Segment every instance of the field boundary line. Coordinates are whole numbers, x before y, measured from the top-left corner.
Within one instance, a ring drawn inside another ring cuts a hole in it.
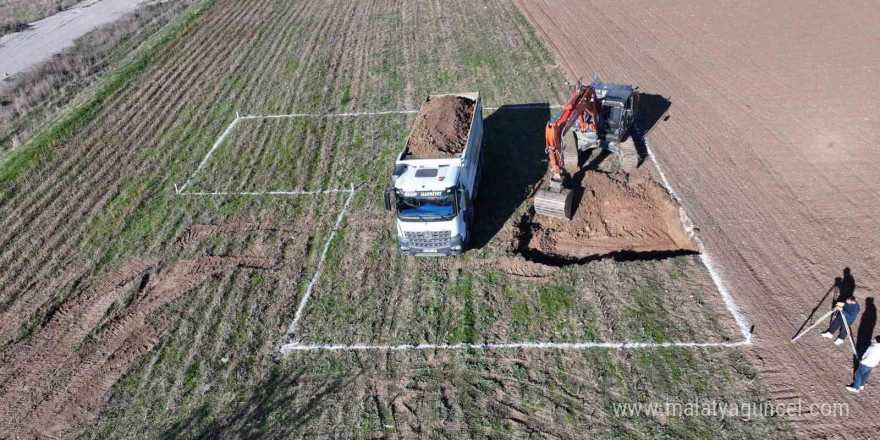
[[[241,118],[236,113],[236,118],[229,124],[225,130],[202,159],[197,168],[188,178],[184,184],[177,191],[176,189],[177,194],[181,194],[190,185],[191,181],[195,176],[205,165],[209,159],[222,142],[230,133]]]
[[[330,189],[328,190],[318,190],[310,191],[306,190],[274,191],[237,192],[182,192],[177,189],[177,195],[188,196],[227,196],[231,195],[254,196],[279,195],[311,195],[337,193],[348,193],[353,191],[350,189]]]
[[[356,192],[352,183],[349,195],[338,217],[329,237],[324,246],[315,272],[307,287],[306,291],[301,300],[293,320],[287,329],[286,336],[291,340],[295,335],[297,327],[303,312],[315,286],[321,275],[329,248],[336,234],[339,230],[347,210],[351,203]]]
[[[660,163],[656,157],[641,129],[637,127],[639,133],[649,157],[655,165],[664,186],[679,205],[679,213],[681,222],[689,236],[696,242],[699,253],[699,257],[709,273],[711,278],[723,300],[729,312],[734,318],[743,337],[742,345],[751,345],[753,341],[749,322],[744,313],[738,306],[719,273],[715,268],[713,260],[707,251],[703,241],[694,231],[694,224],[685,210],[683,201],[672,187],[667,178]]]
[[[361,351],[380,350],[395,351],[445,349],[453,350],[472,349],[492,350],[497,349],[547,349],[570,350],[601,349],[646,349],[687,347],[694,348],[729,348],[750,345],[749,341],[744,340],[736,342],[580,342],[560,343],[548,342],[520,342],[498,343],[467,343],[445,344],[415,344],[381,345],[357,344],[303,345],[296,343],[283,344],[280,348],[281,352],[321,350],[328,351]]]

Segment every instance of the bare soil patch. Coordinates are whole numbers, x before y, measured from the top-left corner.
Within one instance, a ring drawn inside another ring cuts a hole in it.
[[[580,258],[605,255],[617,252],[648,252],[697,251],[696,245],[681,223],[678,206],[669,193],[658,183],[646,175],[615,174],[587,171],[575,189],[576,212],[570,221],[540,216],[531,217],[522,226],[528,229],[530,236],[526,245],[529,249],[546,254]]]
[[[409,141],[409,150],[412,158],[435,158],[456,157],[462,153],[466,147],[468,134],[476,103],[471,100],[455,96],[441,96],[429,100],[422,107],[414,124]]]
[[[789,342],[815,306],[827,311],[823,296],[846,266],[852,271],[864,312],[853,329],[865,336],[876,334],[876,308],[868,305],[880,283],[880,265],[876,264],[880,239],[880,206],[875,199],[880,187],[880,167],[872,166],[878,154],[877,100],[880,95],[880,69],[857,66],[880,55],[880,46],[869,41],[877,35],[875,5],[856,2],[841,10],[831,3],[818,3],[807,8],[795,0],[740,5],[736,9],[639,1],[620,8],[619,2],[593,2],[528,0],[517,2],[557,54],[557,61],[575,79],[599,72],[668,98],[672,106],[650,133],[651,146],[700,231],[700,236],[735,300],[754,326],[754,346],[746,350],[777,405],[846,405],[848,417],[802,412],[788,418],[800,438],[868,438],[880,428],[880,398],[876,392],[853,395],[842,388],[852,381],[852,354],[812,334],[793,344]],[[772,100],[758,98],[789,88],[792,83],[811,92],[806,96],[797,92]],[[817,113],[814,108],[836,109]],[[619,30],[628,30],[622,39]]]

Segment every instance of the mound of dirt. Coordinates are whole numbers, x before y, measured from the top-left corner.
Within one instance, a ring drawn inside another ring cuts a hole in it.
[[[615,175],[596,172],[586,172],[574,195],[575,213],[570,221],[540,216],[535,216],[523,226],[528,227],[531,235],[526,246],[530,249],[548,255],[580,258],[622,252],[696,251],[697,246],[681,224],[678,205],[665,189],[649,177],[624,174]]]
[[[409,152],[412,158],[442,158],[457,157],[465,150],[470,125],[475,108],[476,102],[472,100],[455,96],[440,96],[427,101],[421,108],[416,118],[409,140]]]

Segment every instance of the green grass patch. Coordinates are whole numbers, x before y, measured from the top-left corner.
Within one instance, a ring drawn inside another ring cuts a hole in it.
[[[544,312],[545,316],[549,318],[554,318],[561,312],[571,308],[573,300],[573,293],[571,287],[548,284],[541,287],[539,297],[539,303],[541,308]]]

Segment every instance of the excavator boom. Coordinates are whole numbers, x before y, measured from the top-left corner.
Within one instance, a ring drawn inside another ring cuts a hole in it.
[[[570,178],[566,170],[565,166],[563,137],[575,123],[579,123],[582,131],[596,130],[596,125],[601,109],[601,103],[592,85],[583,85],[578,81],[571,97],[556,116],[548,122],[545,130],[546,150],[550,160],[551,174],[549,185],[536,193],[534,206],[537,214],[567,219],[571,218],[572,211],[571,207],[572,199],[571,190],[566,187]]]

